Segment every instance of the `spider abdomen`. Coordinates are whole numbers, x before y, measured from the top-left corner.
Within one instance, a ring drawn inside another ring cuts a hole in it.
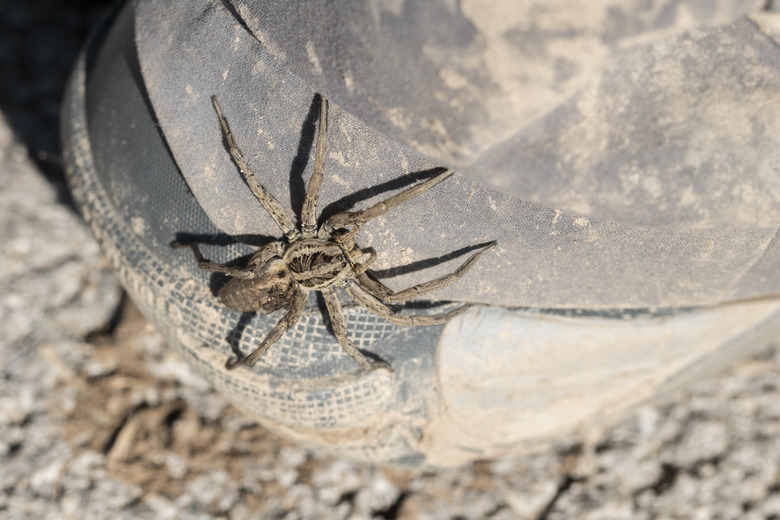
[[[219,301],[232,310],[240,312],[247,312],[260,311],[268,313],[284,308],[289,308],[294,296],[299,290],[283,259],[275,256],[263,262],[263,250],[259,250],[250,260],[248,270],[255,275],[251,278],[236,277],[229,280],[220,290],[218,294]]]
[[[265,313],[269,313],[282,308],[289,308],[292,298],[296,291],[293,286],[294,282],[289,279],[275,281],[267,277],[258,277],[260,278],[248,279],[232,278],[220,289],[217,296],[219,301],[229,309],[239,312],[248,312],[261,311]]]

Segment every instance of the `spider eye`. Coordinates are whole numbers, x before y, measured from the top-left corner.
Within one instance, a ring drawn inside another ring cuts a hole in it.
[[[337,259],[340,261],[344,260],[344,259],[343,255],[338,255]]]

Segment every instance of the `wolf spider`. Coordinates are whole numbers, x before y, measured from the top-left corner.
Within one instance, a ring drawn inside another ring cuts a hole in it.
[[[250,367],[302,317],[309,290],[320,291],[324,299],[334,333],[341,347],[366,370],[381,368],[393,370],[387,363],[367,359],[348,338],[345,317],[333,287],[339,285],[359,304],[380,317],[398,325],[429,325],[442,324],[465,311],[469,303],[441,315],[404,315],[394,313],[385,303],[400,303],[453,284],[496,242],[489,242],[452,273],[395,293],[366,272],[377,255],[372,248],[360,249],[353,240],[361,225],[424,193],[453,174],[452,170],[446,170],[424,182],[415,185],[364,210],[338,213],[328,218],[318,228],[315,212],[318,195],[323,178],[328,124],[328,101],[321,96],[314,167],[302,207],[300,229],[296,227],[279,202],[257,180],[238,147],[216,96],[211,97],[232,157],[248,186],[284,233],[284,238],[264,245],[251,256],[246,268],[233,267],[212,262],[204,258],[196,243],[173,242],[172,246],[178,248],[191,247],[200,269],[225,274],[232,278],[218,291],[218,300],[230,309],[240,312],[260,311],[269,313],[285,307],[288,311],[252,353],[235,361],[229,359],[225,367],[232,369],[240,365]]]

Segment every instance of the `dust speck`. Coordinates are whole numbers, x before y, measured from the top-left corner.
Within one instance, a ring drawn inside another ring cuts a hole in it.
[[[409,173],[409,163],[407,158],[405,154],[401,150],[400,154],[401,162],[401,167],[405,173]]]
[[[453,70],[447,68],[439,70],[439,77],[443,84],[448,88],[454,90],[461,89],[467,86],[468,82],[464,76]]]
[[[404,109],[401,107],[395,107],[387,109],[387,115],[390,122],[395,126],[402,129],[406,129],[409,125],[410,121],[408,116],[404,113]]]
[[[348,189],[352,189],[352,186],[346,181],[339,176],[333,173],[328,181],[332,181],[336,184],[343,187]]]
[[[132,217],[131,222],[132,228],[135,234],[143,236],[146,232],[147,226],[144,218],[138,217]]]
[[[323,72],[320,62],[316,54],[315,49],[314,43],[310,40],[306,44],[306,49],[308,58],[313,68],[316,73],[321,75]]]
[[[250,72],[253,76],[257,75],[261,73],[265,70],[265,63],[262,61],[257,61],[252,67]]]
[[[348,163],[344,157],[342,151],[338,151],[336,152],[330,152],[329,154],[329,158],[343,166],[348,166]]]
[[[350,93],[354,92],[354,80],[351,71],[346,71],[342,74],[342,78],[345,86]]]

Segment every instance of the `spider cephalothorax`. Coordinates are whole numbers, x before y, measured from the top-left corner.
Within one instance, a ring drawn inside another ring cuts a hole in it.
[[[353,240],[361,225],[406,201],[415,198],[449,177],[453,172],[448,170],[364,210],[335,214],[317,228],[315,212],[318,194],[323,178],[327,132],[328,100],[320,98],[319,128],[316,147],[314,171],[308,186],[301,214],[300,227],[296,227],[281,205],[259,182],[251,171],[235,141],[221,107],[216,98],[211,97],[232,157],[251,190],[285,234],[284,239],[266,244],[253,254],[245,268],[232,267],[205,260],[195,243],[174,242],[173,247],[191,247],[201,269],[226,274],[232,278],[218,292],[218,300],[230,309],[240,312],[260,311],[268,313],[284,308],[289,310],[258,347],[246,357],[228,362],[227,367],[231,369],[239,365],[251,366],[303,315],[308,291],[316,290],[322,292],[334,333],[340,344],[364,369],[391,368],[387,363],[367,359],[349,340],[341,305],[332,287],[340,284],[357,303],[390,322],[403,325],[431,325],[443,323],[466,310],[470,305],[465,304],[445,314],[420,316],[396,314],[385,304],[404,302],[455,283],[495,241],[488,243],[452,273],[398,292],[393,291],[370,275],[367,270],[377,256],[372,248],[360,249]]]

